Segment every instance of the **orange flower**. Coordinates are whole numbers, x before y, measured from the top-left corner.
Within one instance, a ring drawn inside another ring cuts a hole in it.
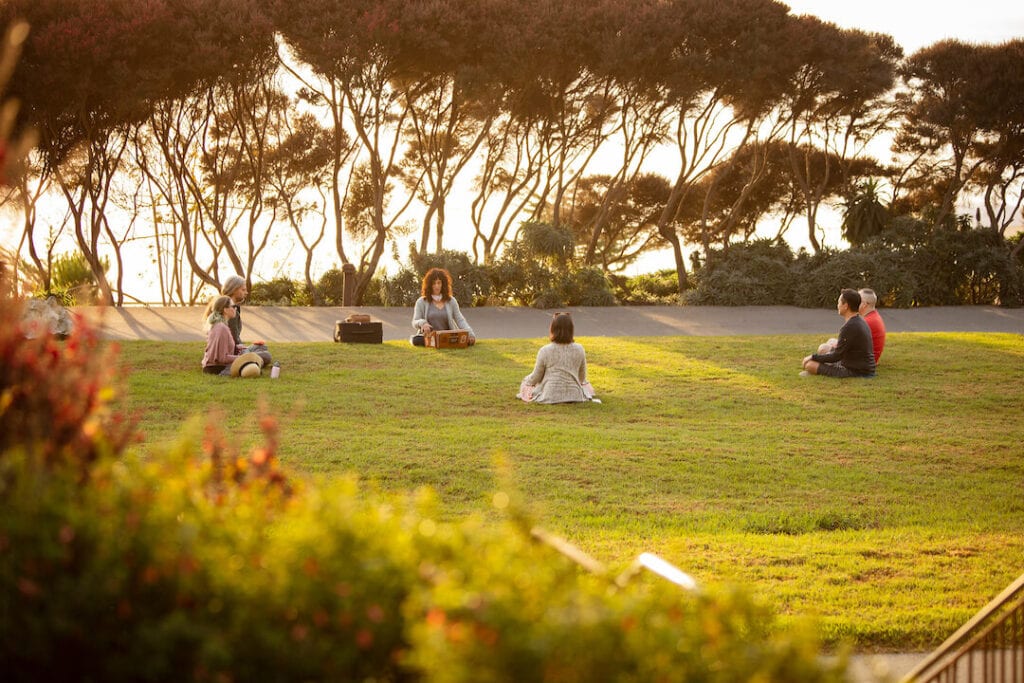
[[[142,579],[145,584],[150,585],[154,583],[158,580],[160,574],[158,569],[152,565],[148,565],[143,571],[142,575]]]
[[[303,565],[303,570],[306,575],[310,577],[316,577],[319,573],[319,566],[318,562],[315,558],[311,557],[306,559]]]
[[[255,466],[263,466],[267,462],[269,454],[265,448],[258,448],[253,451],[250,459]]]
[[[42,593],[41,588],[35,582],[27,578],[23,577],[18,579],[18,588],[21,593],[27,597],[37,597]]]
[[[440,628],[444,627],[446,620],[446,615],[444,611],[438,608],[431,608],[426,615],[426,623],[433,628]]]

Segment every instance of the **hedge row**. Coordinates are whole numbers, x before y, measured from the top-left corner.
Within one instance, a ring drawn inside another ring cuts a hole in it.
[[[141,460],[132,456],[133,425],[121,416],[112,360],[83,322],[68,343],[23,337],[15,304],[0,302],[0,348],[3,352],[0,473],[0,659],[5,681],[76,680],[129,681],[283,681],[306,680],[415,681],[795,681],[843,681],[843,664],[822,664],[812,637],[777,629],[772,614],[740,594],[691,593],[652,578],[620,587],[605,577],[590,575],[526,533],[529,525],[513,504],[503,523],[476,518],[447,522],[429,492],[390,497],[367,493],[354,481],[304,482],[282,469],[277,460],[278,427],[270,416],[258,418],[263,442],[243,454],[219,428],[223,415],[195,421],[171,448]]]
[[[832,306],[841,287],[870,287],[876,291],[883,306],[899,308],[938,305],[985,304],[1015,307],[1024,305],[1024,267],[998,235],[987,229],[944,228],[932,233],[913,221],[903,220],[862,246],[842,251],[826,250],[819,254],[795,253],[784,243],[757,240],[714,250],[691,277],[691,289],[680,299],[676,271],[666,270],[634,277],[607,275],[599,269],[539,258],[531,250],[514,247],[498,264],[477,267],[465,253],[416,254],[394,275],[375,278],[362,301],[364,305],[410,307],[419,295],[421,277],[431,267],[445,267],[453,274],[456,298],[474,305],[519,305],[547,308],[624,304],[757,305],[792,305],[812,308]],[[253,285],[250,302],[269,305],[312,305],[312,294],[287,278]],[[316,284],[321,300],[328,305],[342,305],[342,271],[330,270]]]
[[[827,251],[812,255],[802,251],[794,256],[788,246],[763,240],[729,246],[726,250],[715,250],[695,275],[694,289],[685,296],[686,303],[709,305],[794,305],[804,307],[827,307],[833,305],[840,287],[873,288],[884,306],[902,308],[919,306],[981,304],[1017,307],[1024,305],[1024,265],[1013,257],[1008,245],[992,230],[951,227],[925,233],[917,222],[903,220],[858,248],[841,251]]]

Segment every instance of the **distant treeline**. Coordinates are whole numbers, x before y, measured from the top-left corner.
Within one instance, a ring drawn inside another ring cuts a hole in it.
[[[362,302],[366,305],[411,307],[419,296],[421,279],[429,268],[443,267],[453,274],[454,295],[463,304],[531,306],[541,308],[654,304],[727,305],[792,305],[811,308],[833,306],[840,287],[873,288],[879,296],[879,306],[901,308],[936,305],[1001,305],[1015,307],[1024,306],[1024,268],[990,232],[963,225],[940,229],[931,239],[922,239],[921,226],[904,221],[861,246],[842,251],[824,250],[814,255],[803,250],[795,254],[786,246],[762,238],[711,251],[709,260],[695,263],[691,289],[679,295],[673,269],[632,277],[605,275],[601,270],[545,252],[537,243],[538,232],[556,230],[549,225],[527,225],[524,238],[495,264],[478,266],[464,253],[451,251],[427,255],[414,254],[394,276],[375,277]],[[333,306],[343,305],[344,279],[341,270],[330,270],[315,283],[316,295],[302,282],[281,278],[252,285],[251,304],[312,306],[315,299]]]

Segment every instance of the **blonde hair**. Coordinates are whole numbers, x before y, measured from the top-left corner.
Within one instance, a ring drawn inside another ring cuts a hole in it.
[[[223,315],[224,309],[233,304],[230,296],[224,295],[219,295],[213,297],[208,304],[203,315],[203,319],[208,328],[217,322],[225,322]]]

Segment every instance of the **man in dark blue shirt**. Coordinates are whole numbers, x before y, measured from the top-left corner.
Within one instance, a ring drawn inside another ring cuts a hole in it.
[[[819,374],[837,378],[854,377],[871,377],[875,375],[875,361],[871,331],[868,325],[858,313],[861,302],[861,296],[855,289],[842,289],[837,302],[837,311],[846,321],[840,330],[837,343],[834,350],[828,353],[817,353],[803,358],[803,369],[809,374]]]

